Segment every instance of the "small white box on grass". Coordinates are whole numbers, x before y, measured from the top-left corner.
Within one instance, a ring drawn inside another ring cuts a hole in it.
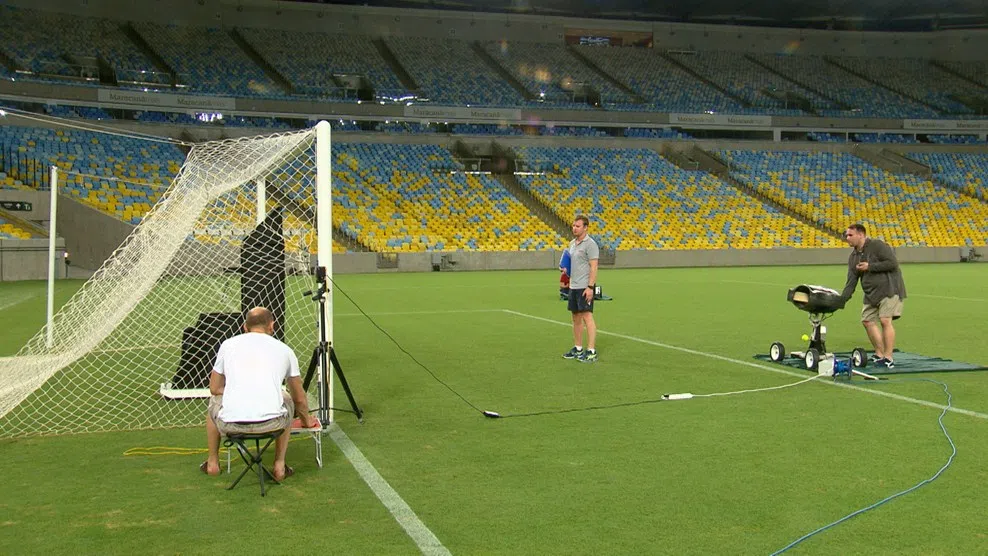
[[[834,368],[835,360],[833,355],[823,355],[819,361],[818,366],[818,375],[825,376],[834,376]]]

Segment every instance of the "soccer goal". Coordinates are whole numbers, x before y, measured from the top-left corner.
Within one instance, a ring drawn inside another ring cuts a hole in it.
[[[320,339],[319,307],[305,291],[314,289],[314,269],[323,266],[332,277],[331,159],[329,123],[323,122],[305,131],[195,144],[167,190],[129,236],[86,283],[14,357],[0,358],[0,438],[194,426],[203,424],[209,376],[220,341],[242,331],[243,313],[258,304],[270,308],[276,315],[276,335],[294,349],[305,373],[307,360]],[[326,341],[332,345],[332,287],[326,297]],[[333,401],[332,380],[327,381],[328,400]]]

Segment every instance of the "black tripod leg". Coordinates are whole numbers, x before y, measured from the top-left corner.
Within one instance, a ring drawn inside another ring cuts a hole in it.
[[[303,383],[303,389],[307,392],[315,371],[319,363],[320,348],[318,345],[313,351]]]
[[[359,421],[362,421],[362,412],[357,405],[344,375],[336,354],[335,349],[331,348],[329,350],[330,360],[343,387],[351,406]]]

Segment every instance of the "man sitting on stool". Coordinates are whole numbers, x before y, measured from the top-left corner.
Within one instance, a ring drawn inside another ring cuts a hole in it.
[[[273,470],[275,480],[280,481],[294,472],[285,463],[293,417],[297,416],[305,428],[315,427],[318,421],[310,416],[307,400],[301,381],[297,357],[289,346],[273,337],[275,322],[270,310],[258,306],[246,313],[245,333],[226,340],[220,346],[210,378],[211,397],[206,418],[208,458],[199,468],[210,475],[219,475],[219,447],[222,434],[255,433],[284,429],[284,433],[275,442],[276,453]],[[282,389],[283,381],[287,383],[290,395]]]

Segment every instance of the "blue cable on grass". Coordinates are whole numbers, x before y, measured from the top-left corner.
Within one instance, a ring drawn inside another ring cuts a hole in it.
[[[923,381],[940,385],[947,396],[947,405],[943,410],[938,418],[939,426],[950,444],[952,452],[947,461],[933,476],[905,490],[890,496],[871,505],[853,512],[829,524],[819,528],[797,539],[778,551],[771,553],[775,556],[783,553],[815,535],[844,522],[856,516],[881,506],[894,499],[914,491],[938,478],[951,464],[957,452],[956,446],[943,424],[943,418],[951,407],[952,397],[946,384],[935,380],[922,378],[923,379],[903,379],[887,382],[886,384],[894,382]]]

